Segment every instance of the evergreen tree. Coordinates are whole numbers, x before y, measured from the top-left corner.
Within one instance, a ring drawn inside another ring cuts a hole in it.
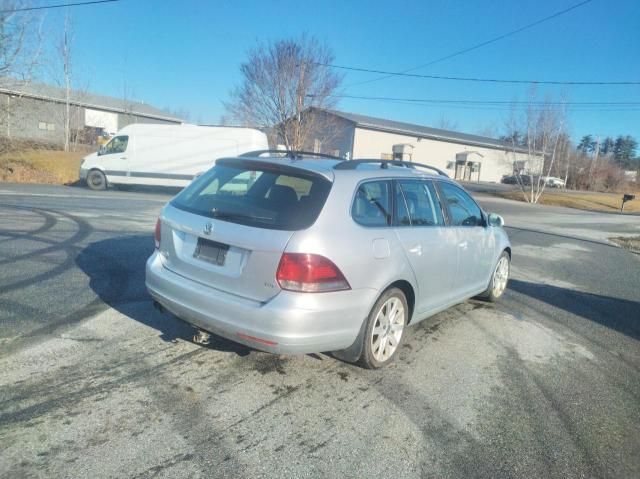
[[[633,168],[636,158],[637,141],[632,137],[628,135],[624,136],[621,135],[616,138],[613,150],[614,160],[623,168]]]
[[[600,152],[605,155],[613,153],[615,145],[615,143],[614,139],[610,137],[606,137],[603,141],[600,146]]]
[[[577,147],[578,150],[584,153],[591,153],[595,151],[595,143],[596,143],[591,134],[582,137]]]

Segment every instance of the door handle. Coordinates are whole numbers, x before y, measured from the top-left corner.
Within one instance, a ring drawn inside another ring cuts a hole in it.
[[[122,157],[119,158],[125,160],[127,159],[127,156],[124,156]]]
[[[420,244],[416,245],[411,248],[409,250],[410,253],[415,254],[419,256],[422,254],[422,245]]]

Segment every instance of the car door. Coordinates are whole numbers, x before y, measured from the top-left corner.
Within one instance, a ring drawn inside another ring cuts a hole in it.
[[[395,180],[394,185],[394,228],[398,238],[404,249],[407,258],[415,274],[419,290],[416,295],[416,311],[422,313],[434,310],[451,302],[453,298],[452,290],[457,270],[457,237],[455,231],[446,227],[443,212],[433,182],[426,180]]]
[[[487,286],[493,265],[495,241],[490,228],[486,227],[482,210],[466,191],[452,182],[439,181],[440,196],[446,207],[450,228],[456,233],[458,254],[458,268],[454,288],[459,297],[468,297],[483,291]]]
[[[128,135],[120,135],[113,138],[99,151],[99,155],[107,176],[113,182],[127,182],[129,174],[129,165],[128,156],[131,150],[131,143]]]

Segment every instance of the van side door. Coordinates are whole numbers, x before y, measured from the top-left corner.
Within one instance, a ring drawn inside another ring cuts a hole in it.
[[[415,274],[419,290],[416,294],[416,313],[428,313],[450,303],[454,297],[453,291],[458,259],[457,240],[456,232],[446,227],[443,212],[433,183],[429,180],[394,180],[394,226],[397,236],[403,247],[407,258]]]
[[[470,297],[486,289],[492,269],[492,263],[495,252],[495,239],[490,230],[486,226],[484,216],[481,209],[466,191],[452,182],[438,181],[440,195],[445,205],[451,229],[456,232],[459,262],[456,283],[461,298]]]

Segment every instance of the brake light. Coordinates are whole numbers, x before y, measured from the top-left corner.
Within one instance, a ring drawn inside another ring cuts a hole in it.
[[[159,218],[158,219],[155,228],[155,248],[159,250],[161,238],[161,222]]]
[[[284,253],[281,258],[276,275],[278,283],[282,289],[301,292],[325,292],[345,290],[350,289],[350,285],[336,265],[328,259],[320,255],[300,253]]]

